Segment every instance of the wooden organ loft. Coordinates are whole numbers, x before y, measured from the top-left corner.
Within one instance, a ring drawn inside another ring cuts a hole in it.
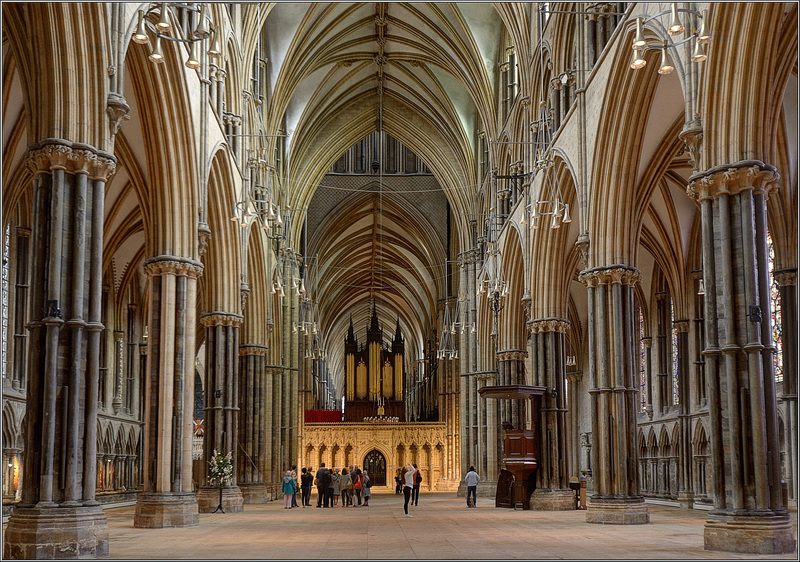
[[[368,329],[366,346],[357,344],[351,319],[347,337],[345,341],[345,364],[346,368],[344,418],[345,422],[363,421],[365,417],[397,417],[404,420],[403,379],[404,345],[398,318],[395,335],[390,348],[383,346],[383,331],[379,325],[374,302],[370,325]]]

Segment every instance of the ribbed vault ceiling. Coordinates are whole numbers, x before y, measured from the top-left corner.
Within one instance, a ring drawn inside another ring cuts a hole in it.
[[[356,142],[379,129],[399,140],[427,163],[442,190],[433,196],[436,205],[453,208],[455,252],[466,243],[467,230],[457,223],[461,217],[475,212],[476,160],[474,143],[476,130],[493,128],[495,108],[493,91],[501,30],[500,19],[491,4],[420,3],[279,3],[261,6],[269,63],[269,97],[264,115],[268,131],[288,131],[286,199],[290,208],[313,208],[315,192],[333,163]],[[399,195],[368,189],[342,199],[335,210],[309,232],[308,256],[317,256],[315,289],[329,360],[338,393],[342,390],[343,341],[351,318],[361,340],[375,300],[380,322],[393,334],[398,317],[406,341],[407,365],[417,358],[435,322],[437,303],[445,297],[444,271],[448,254],[443,244],[445,224],[432,224],[424,213]],[[299,239],[303,225],[298,220],[293,226],[293,238]]]

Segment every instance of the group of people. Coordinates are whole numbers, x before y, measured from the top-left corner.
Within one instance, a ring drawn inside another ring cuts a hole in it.
[[[299,484],[297,478],[296,466],[287,471],[282,483],[282,489],[284,496],[284,509],[299,507],[297,503],[297,492],[301,493],[302,507],[310,507],[312,485],[317,487],[317,508],[325,508],[339,506],[341,497],[341,507],[368,506],[371,495],[372,482],[366,470],[362,470],[356,465],[332,469],[326,468],[325,463],[321,463],[320,467],[314,474],[313,467],[302,467]]]
[[[296,466],[286,472],[282,485],[284,497],[284,509],[298,507],[296,497],[299,488],[303,507],[310,507],[310,501],[312,484],[317,487],[317,508],[325,508],[338,506],[340,497],[342,507],[359,505],[368,506],[371,493],[372,482],[366,470],[362,471],[358,466],[350,466],[346,468],[332,470],[325,467],[325,462],[321,464],[315,475],[312,467],[302,468],[299,487],[298,487]],[[395,493],[399,494],[401,490],[404,495],[404,512],[406,517],[413,517],[408,510],[409,505],[418,506],[420,486],[423,480],[422,474],[415,463],[407,463],[402,469],[398,469],[395,476],[396,487]],[[471,465],[465,479],[467,490],[467,508],[476,508],[477,486],[480,478]]]

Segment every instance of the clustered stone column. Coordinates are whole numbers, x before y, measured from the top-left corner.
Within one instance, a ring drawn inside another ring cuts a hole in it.
[[[774,272],[774,276],[779,286],[779,293],[781,308],[781,324],[783,347],[783,368],[782,399],[785,404],[787,421],[785,430],[786,456],[785,476],[787,481],[790,509],[796,510],[797,504],[797,479],[795,473],[798,466],[797,424],[798,420],[797,401],[797,338],[797,269],[785,269]]]
[[[27,162],[34,175],[33,220],[29,325],[30,337],[26,413],[26,441],[21,500],[10,517],[4,536],[4,557],[29,559],[56,558],[67,552],[76,557],[103,557],[108,555],[109,532],[106,517],[95,497],[96,471],[98,382],[100,354],[103,234],[105,185],[116,166],[116,158],[90,146],[56,139],[46,139],[30,148]]]
[[[547,390],[543,396],[533,398],[541,402],[538,409],[539,417],[535,422],[539,452],[539,467],[537,471],[537,488],[531,498],[531,508],[541,510],[574,510],[574,494],[569,488],[570,467],[568,465],[568,441],[566,387],[566,364],[565,335],[569,325],[569,321],[559,318],[536,319],[528,324],[531,332],[530,345],[532,360],[532,386],[544,386]]]
[[[224,512],[243,512],[243,499],[241,491],[236,483],[236,460],[238,456],[239,392],[238,369],[239,363],[239,330],[242,320],[241,314],[221,312],[210,312],[201,316],[200,320],[205,328],[205,391],[203,453],[203,465],[206,470],[203,476],[203,484],[199,489],[197,495],[198,510],[202,513],[213,512],[220,503],[219,484],[210,485],[208,481],[208,467],[215,450],[219,456],[231,453],[233,466],[233,480],[223,488],[222,503]]]
[[[691,177],[687,192],[700,203],[703,253],[703,276],[705,288],[705,351],[709,397],[713,470],[714,508],[705,524],[705,549],[773,554],[791,552],[795,549],[791,522],[782,501],[777,402],[773,356],[770,291],[767,248],[766,202],[771,190],[777,189],[779,176],[773,167],[756,160],[747,160],[717,167]]]
[[[499,472],[500,455],[502,450],[500,427],[498,421],[498,400],[488,400],[480,397],[478,390],[484,386],[497,384],[495,371],[480,371],[478,367],[478,344],[477,333],[472,333],[471,327],[461,336],[459,357],[460,363],[459,387],[460,391],[459,413],[460,471],[459,479],[465,474],[470,466],[474,466],[481,478],[477,494],[483,496],[494,496]],[[477,247],[463,254],[464,266],[461,270],[461,286],[465,288],[467,295],[464,320],[469,327],[477,320],[477,276],[481,267],[481,252]],[[461,485],[459,493],[466,495],[466,488]]]
[[[269,410],[266,399],[267,393],[266,346],[248,344],[239,347],[239,386],[239,428],[238,435],[239,445],[237,455],[237,479],[245,504],[254,503],[266,503],[268,499],[265,481],[266,474],[265,453],[269,445],[266,439],[267,417]]]
[[[594,493],[588,501],[586,521],[591,523],[640,524],[649,522],[649,513],[638,488],[638,454],[636,444],[638,403],[637,332],[635,324],[634,287],[640,276],[637,269],[623,265],[587,269],[581,273],[580,280],[588,287],[588,316],[590,393],[592,434],[591,461],[593,473]]]
[[[678,457],[679,461],[678,484],[678,500],[682,508],[691,509],[693,505],[694,488],[693,475],[692,430],[690,407],[690,391],[689,344],[689,320],[675,320],[674,325],[678,333],[678,382],[679,404],[679,430]]]
[[[133,526],[151,528],[197,526],[199,521],[197,502],[192,487],[192,450],[195,362],[195,336],[197,297],[197,279],[203,269],[202,263],[188,258],[162,255],[147,260],[143,268],[148,275],[150,289],[148,322],[149,330],[145,384],[145,412],[143,490],[138,499]]]
[[[523,350],[512,349],[508,350],[498,351],[496,355],[498,367],[497,385],[516,385],[525,383],[525,361],[528,353]],[[500,422],[508,422],[518,429],[525,429],[527,417],[526,409],[528,400],[498,400]]]

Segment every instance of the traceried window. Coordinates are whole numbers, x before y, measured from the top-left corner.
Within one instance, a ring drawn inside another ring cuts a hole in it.
[[[678,358],[678,331],[675,324],[674,313],[674,302],[670,298],[670,321],[672,341],[671,344],[672,381],[672,402],[675,406],[679,404],[679,381],[678,377],[679,373]]]
[[[783,378],[782,345],[781,307],[779,286],[774,275],[774,261],[775,255],[773,242],[769,231],[767,231],[768,259],[768,268],[770,276],[770,293],[772,320],[773,337],[775,349],[774,359],[775,373],[775,382],[782,382]]]
[[[6,229],[4,239],[2,269],[2,364],[1,366],[3,379],[7,376],[8,330],[9,321],[8,308],[10,283],[9,274],[10,233],[11,228],[10,223]]]

